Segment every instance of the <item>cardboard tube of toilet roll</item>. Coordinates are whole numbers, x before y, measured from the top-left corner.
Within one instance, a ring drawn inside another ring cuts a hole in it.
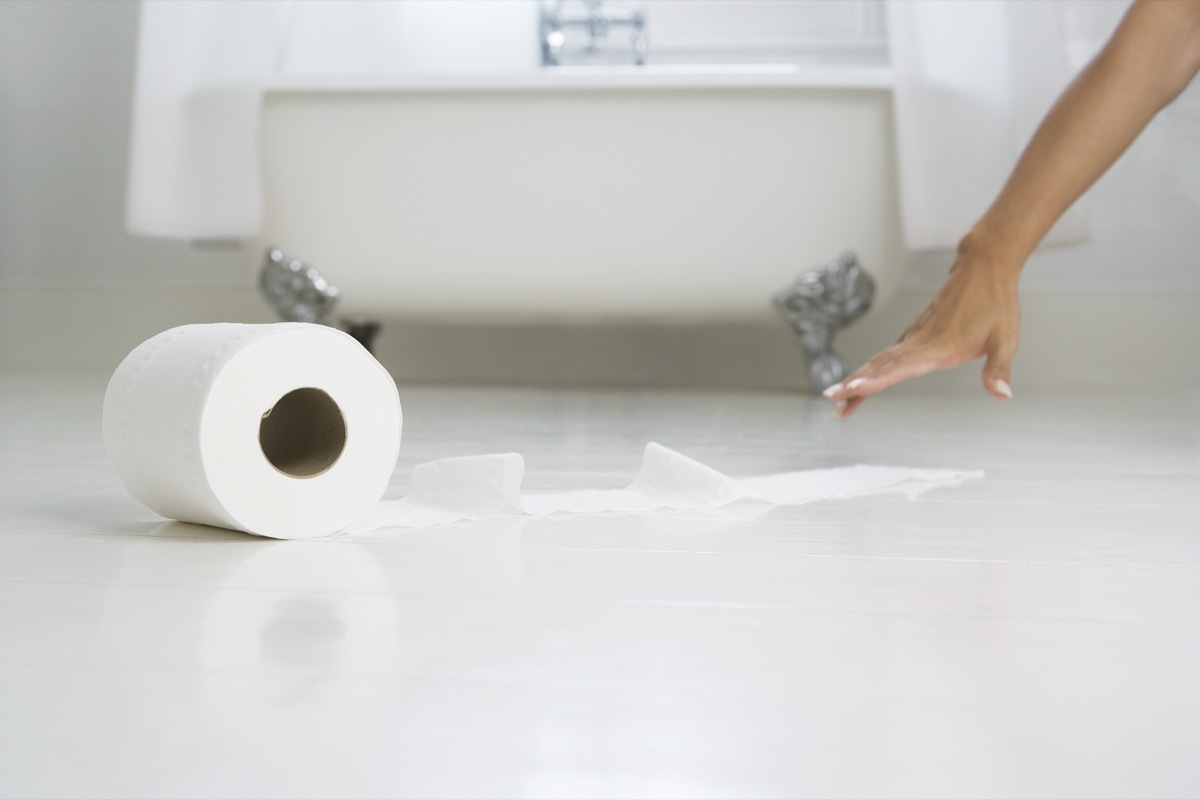
[[[104,443],[126,488],[135,500],[164,517],[239,530],[273,538],[311,538],[339,532],[358,520],[382,497],[395,467],[400,441],[402,415],[396,387],[386,370],[350,336],[331,328],[299,322],[264,325],[220,324],[188,325],[166,331],[141,344],[117,367],[106,392],[103,413]]]

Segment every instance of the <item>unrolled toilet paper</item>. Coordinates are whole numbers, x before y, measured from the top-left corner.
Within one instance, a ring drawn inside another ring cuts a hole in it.
[[[755,477],[733,478],[653,441],[646,445],[639,473],[627,487],[619,489],[523,493],[524,460],[516,453],[445,459],[416,466],[409,493],[401,500],[381,502],[347,532],[364,533],[388,527],[414,527],[483,519],[502,514],[535,516],[612,513],[639,514],[670,510],[714,509],[745,501],[775,505],[800,505],[821,500],[894,492],[915,496],[937,486],[944,486],[983,476],[980,472],[860,465],[851,467],[800,471]]]
[[[648,444],[637,477],[624,489],[523,493],[524,460],[514,453],[439,460],[416,466],[410,491],[402,500],[379,503],[395,466],[400,443],[401,410],[394,382],[378,362],[349,336],[331,328],[294,322],[270,325],[189,325],[167,331],[138,346],[116,369],[105,397],[103,421],[105,444],[125,486],[136,500],[160,515],[276,538],[309,538],[343,532],[363,533],[386,527],[415,527],[483,519],[501,514],[532,515],[622,513],[715,508],[738,502],[794,504],[889,491],[915,493],[983,475],[977,472],[862,466],[735,479],[661,445]]]

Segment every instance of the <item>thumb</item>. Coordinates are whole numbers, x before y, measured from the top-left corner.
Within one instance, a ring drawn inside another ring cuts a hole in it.
[[[983,369],[982,376],[985,389],[995,398],[1005,400],[1011,399],[1013,395],[1011,384],[1011,365],[1017,349],[1017,344],[1015,339],[1007,340],[992,346],[988,353],[987,360]]]

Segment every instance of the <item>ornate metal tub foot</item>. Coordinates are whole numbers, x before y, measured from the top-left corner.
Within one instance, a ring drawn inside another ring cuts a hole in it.
[[[276,313],[284,320],[323,324],[336,308],[340,295],[339,290],[320,275],[315,268],[289,256],[279,249],[273,247],[267,249],[260,273],[258,286],[260,293]],[[342,320],[338,327],[358,340],[369,352],[373,352],[373,342],[381,327],[376,321]]]
[[[808,379],[813,393],[818,393],[843,379],[846,374],[845,364],[833,349],[833,338],[838,329],[849,325],[869,310],[875,291],[874,280],[860,264],[854,252],[846,252],[826,265],[804,273],[786,287],[774,294],[773,302],[781,315],[798,334],[806,358]]]

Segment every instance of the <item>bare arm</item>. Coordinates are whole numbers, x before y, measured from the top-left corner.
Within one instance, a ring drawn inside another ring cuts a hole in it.
[[[961,242],[948,278],[928,306],[896,343],[825,394],[838,402],[837,416],[849,416],[870,396],[907,379],[986,357],[983,378],[985,389],[998,398],[1011,398],[1010,369],[1019,342],[1019,307],[1016,282],[1025,263],[1049,228],[1121,155],[1160,110],[1171,102],[1200,70],[1200,0],[1136,0],[1103,50],[1071,83],[1045,117],[997,199]]]

